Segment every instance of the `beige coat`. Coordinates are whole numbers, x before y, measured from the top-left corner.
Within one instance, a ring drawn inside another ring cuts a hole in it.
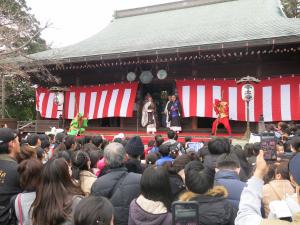
[[[86,196],[90,195],[91,189],[91,188],[93,184],[96,180],[97,179],[96,175],[95,175],[89,171],[85,170],[84,170],[80,172],[80,185],[82,190]]]
[[[270,202],[276,200],[280,200],[285,199],[286,194],[291,195],[295,194],[295,190],[291,184],[290,181],[286,180],[274,180],[269,183],[263,186],[263,196],[262,201],[263,199],[263,205],[266,217],[268,217],[270,211],[269,206]]]

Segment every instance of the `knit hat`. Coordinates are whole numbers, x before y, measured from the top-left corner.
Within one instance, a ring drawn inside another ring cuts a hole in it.
[[[291,175],[292,175],[294,179],[297,183],[299,186],[300,184],[300,153],[298,153],[290,160],[289,165],[289,171]]]
[[[129,140],[125,146],[125,150],[127,153],[128,154],[132,156],[139,156],[143,154],[144,152],[144,145],[140,137],[138,136],[134,136]]]

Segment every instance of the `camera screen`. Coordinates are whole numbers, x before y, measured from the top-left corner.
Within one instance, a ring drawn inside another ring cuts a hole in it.
[[[264,152],[264,156],[265,160],[275,160],[277,159],[276,146],[276,141],[274,136],[268,136],[266,137],[262,137],[261,143],[260,146],[261,148]]]
[[[198,216],[197,213],[197,206],[193,204],[189,205],[176,205],[175,208],[175,225],[197,225]]]
[[[194,149],[194,150],[197,154],[198,152],[204,145],[203,143],[199,142],[187,142],[187,148],[191,148]]]

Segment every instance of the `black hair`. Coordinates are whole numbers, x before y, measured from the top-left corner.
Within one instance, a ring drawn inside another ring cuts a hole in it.
[[[52,141],[54,140],[55,136],[54,134],[48,134],[49,140]]]
[[[92,137],[90,136],[85,136],[84,139],[85,144],[90,142],[92,139]]]
[[[158,137],[156,140],[155,145],[156,143],[156,147],[158,147],[162,145],[164,141],[163,137]]]
[[[92,143],[98,148],[99,148],[103,141],[102,137],[100,136],[94,136],[92,139]]]
[[[53,158],[63,158],[70,166],[72,162],[70,154],[65,150],[61,151],[60,151],[55,154]]]
[[[96,150],[91,150],[93,151],[89,151],[88,154],[90,158],[91,162],[90,168],[91,167],[92,168],[96,168],[96,165],[97,163],[100,159],[100,152]]]
[[[167,133],[168,140],[169,139],[174,139],[174,138],[176,135],[175,131],[171,130],[170,129]]]
[[[184,138],[185,142],[191,142],[192,141],[192,137],[191,136],[187,136]]]
[[[145,198],[150,200],[163,202],[164,205],[170,212],[172,199],[170,182],[169,178],[168,171],[162,167],[148,167],[144,172],[141,178],[141,183],[140,181],[141,189],[141,193]]]
[[[206,168],[204,166],[200,161],[193,161],[189,163],[188,163],[185,168],[185,182],[188,189],[193,192],[197,194],[204,194],[213,187],[214,183],[214,171]]]
[[[275,174],[280,174],[282,178],[282,179],[286,180],[290,180],[290,176],[288,167],[288,163],[286,162],[282,162],[278,165],[280,166],[277,166],[275,170]]]
[[[165,144],[163,144],[159,146],[159,153],[164,157],[169,155],[170,153],[170,149],[169,145]]]
[[[161,134],[157,134],[157,136],[156,134],[154,138],[155,140],[156,142],[158,138],[162,138],[162,135]]]
[[[69,150],[72,146],[73,145],[75,144],[75,137],[73,136],[67,136],[64,141],[64,145],[65,144],[67,150]]]
[[[39,139],[40,139],[39,135],[35,134],[30,134],[27,138],[27,143],[31,146],[36,146],[37,144]]]
[[[38,146],[36,153],[37,157],[39,160],[43,160],[43,158],[45,151],[43,148],[39,147]]]
[[[220,155],[217,160],[216,168],[221,169],[219,170],[225,169],[234,170],[241,167],[240,166],[239,159],[237,157],[234,153],[228,153],[230,154],[225,153],[221,155]]]
[[[146,160],[146,164],[149,165],[149,164],[154,165],[155,163],[158,159],[159,158],[157,154],[153,153],[149,153],[148,155],[147,153]]]
[[[83,170],[89,170],[88,165],[89,160],[90,162],[90,158],[89,156],[86,152],[82,151],[77,151],[74,158],[73,163],[73,165],[79,169],[80,171]]]
[[[230,151],[230,143],[228,139],[224,138],[215,138],[208,142],[208,149],[211,154],[219,155],[225,153],[229,153]]]
[[[110,225],[113,217],[114,211],[114,209],[110,201],[104,197],[98,196],[91,196],[81,200],[77,206],[76,205],[74,216],[74,225]]]
[[[153,147],[155,143],[155,140],[149,140],[148,143],[148,147]]]
[[[294,148],[296,152],[300,152],[300,136],[297,136],[293,137],[290,141],[290,145]]]
[[[50,143],[49,139],[42,139],[41,142],[41,148],[45,149],[50,147]]]
[[[65,133],[57,133],[55,136],[55,140],[56,144],[64,143],[63,142],[64,138],[66,137]]]

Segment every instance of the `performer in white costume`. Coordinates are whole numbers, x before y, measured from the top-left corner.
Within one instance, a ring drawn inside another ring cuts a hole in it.
[[[143,127],[147,127],[147,133],[151,133],[153,134],[157,131],[156,128],[156,108],[152,98],[151,95],[147,95],[147,98],[142,110],[142,120],[141,122]]]

